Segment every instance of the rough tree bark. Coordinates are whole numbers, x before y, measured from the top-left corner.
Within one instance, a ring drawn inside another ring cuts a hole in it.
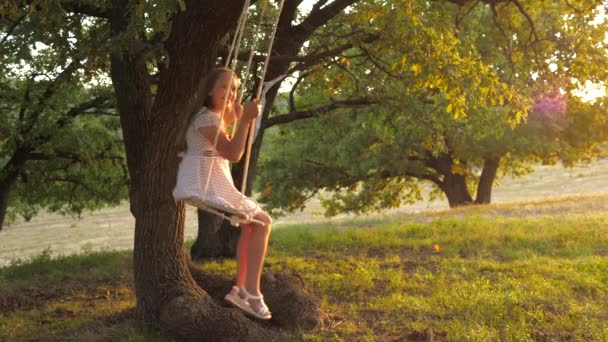
[[[182,203],[176,203],[171,194],[176,180],[178,160],[176,146],[177,126],[175,122],[186,119],[188,106],[204,72],[212,67],[214,53],[226,33],[234,27],[244,1],[227,2],[219,0],[201,1],[191,0],[186,2],[187,11],[178,13],[172,20],[171,33],[165,45],[168,55],[168,65],[162,69],[155,100],[151,92],[145,56],[130,46],[117,47],[111,53],[111,73],[121,119],[131,183],[130,194],[131,211],[135,218],[134,274],[138,316],[147,324],[157,327],[177,340],[241,341],[262,340],[288,340],[283,333],[263,328],[233,309],[222,309],[196,282],[205,286],[205,279],[194,279],[192,273],[196,272],[183,248],[185,211]],[[129,36],[129,15],[135,13],[126,0],[113,0],[110,17],[111,36],[136,40],[135,34]]]
[[[475,202],[477,204],[487,204],[491,203],[492,186],[496,177],[497,172],[499,165],[500,157],[496,157],[492,158],[484,158],[484,164],[483,169],[479,180]]]

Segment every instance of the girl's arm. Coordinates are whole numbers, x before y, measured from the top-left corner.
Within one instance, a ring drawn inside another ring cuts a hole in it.
[[[243,114],[233,138],[231,140],[222,129],[219,133],[216,148],[219,154],[223,157],[233,162],[238,162],[241,158],[244,152],[248,133],[250,125],[260,113],[261,109],[258,101],[255,100],[246,104],[243,109]],[[199,132],[213,144],[218,127],[200,127]]]

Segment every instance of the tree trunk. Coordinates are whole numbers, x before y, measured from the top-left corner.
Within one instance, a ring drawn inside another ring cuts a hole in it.
[[[471,204],[473,201],[466,184],[466,175],[457,174],[453,173],[454,159],[448,154],[443,153],[438,157],[429,157],[426,163],[426,166],[436,171],[436,173],[443,176],[443,180],[436,177],[431,177],[434,183],[441,189],[448,199],[449,205],[452,208]]]
[[[449,174],[444,177],[444,186],[442,189],[446,195],[450,207],[452,208],[471,204],[473,201],[466,184],[466,178],[464,175],[454,174]]]
[[[184,239],[184,207],[182,203],[176,203],[171,194],[176,180],[178,162],[176,145],[177,137],[176,121],[186,120],[188,105],[199,86],[199,82],[204,72],[213,66],[213,53],[226,33],[235,26],[243,1],[203,1],[186,1],[186,11],[178,13],[173,19],[171,33],[166,43],[168,66],[162,70],[155,101],[151,93],[145,55],[126,46],[111,50],[111,73],[121,119],[131,183],[130,194],[131,211],[135,218],[134,278],[138,316],[147,324],[157,327],[177,340],[235,341],[240,340],[280,340],[286,338],[278,333],[260,327],[242,315],[235,315],[234,311],[221,308],[193,279],[188,258],[182,246]],[[128,6],[128,1],[114,0],[110,22],[112,36],[136,40],[135,34],[130,34],[128,28],[131,18],[126,17],[139,13]]]
[[[6,215],[7,210],[10,191],[15,181],[15,178],[11,179],[4,179],[0,185],[0,231],[2,231]]]
[[[19,146],[8,161],[0,171],[0,231],[2,230],[7,211],[10,192],[16,181],[19,174],[22,170],[28,158],[28,154],[30,150],[30,146]]]
[[[215,215],[198,209],[198,234],[195,242],[191,249],[191,255],[194,260],[203,260],[207,258],[216,258],[221,257],[234,258],[236,255],[236,247],[240,233],[240,229],[234,227],[226,220],[222,219]],[[231,171],[236,188],[240,190],[243,170],[242,167],[244,163],[233,164]],[[244,193],[248,195],[252,194],[250,185],[247,186],[249,190]]]
[[[484,166],[480,178],[478,185],[477,193],[475,203],[478,204],[487,204],[491,203],[491,196],[493,183],[495,179],[498,168],[499,167],[500,157],[493,158],[484,158]]]
[[[236,246],[241,230],[237,227],[232,226],[229,221],[225,220],[218,216],[203,210],[198,210],[198,234],[195,242],[191,248],[191,253],[192,259],[200,261],[205,259],[226,257],[231,258],[235,257],[236,253]]]
[[[198,222],[198,230],[197,237],[191,248],[190,253],[193,260],[201,260],[207,258],[215,258],[223,255],[222,246],[217,231],[219,230],[223,220],[222,218],[207,211],[199,209],[197,210]]]

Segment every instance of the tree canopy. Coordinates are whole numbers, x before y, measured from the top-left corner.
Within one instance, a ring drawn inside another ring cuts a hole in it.
[[[110,84],[107,80],[106,26],[81,14],[64,14],[58,2],[25,5],[22,1],[4,3],[0,9],[0,108],[2,119],[0,123],[0,229],[8,206],[9,219],[19,214],[28,220],[41,209],[79,215],[84,209],[94,209],[117,204],[127,196],[128,179],[119,121]]]
[[[365,108],[338,111],[334,114],[278,128],[264,160],[260,191],[265,195],[264,201],[275,208],[294,210],[303,206],[306,199],[323,191],[328,215],[343,212],[364,212],[397,206],[421,198],[420,180],[431,181],[452,205],[489,202],[494,177],[509,174],[518,175],[528,171],[531,162],[553,163],[560,160],[567,165],[592,159],[598,152],[598,145],[607,139],[605,98],[585,103],[574,94],[581,84],[605,82],[607,57],[605,44],[606,21],[596,19],[602,8],[588,2],[562,2],[550,5],[533,2],[472,2],[459,6],[438,2],[416,1],[388,1],[384,2],[359,2],[352,13],[343,17],[342,25],[381,36],[378,40],[352,48],[314,71],[298,88],[298,105],[302,106],[363,95],[376,103]],[[477,187],[476,200],[468,193]],[[584,31],[586,39],[576,40]]]

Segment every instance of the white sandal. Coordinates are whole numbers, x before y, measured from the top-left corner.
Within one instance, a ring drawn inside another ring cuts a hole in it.
[[[225,296],[225,300],[228,302],[244,311],[246,313],[256,318],[263,320],[268,320],[272,318],[271,312],[269,310],[263,299],[263,295],[253,295],[248,292],[245,287],[239,288],[237,286],[233,286],[232,291]],[[252,308],[248,300],[260,300],[261,308],[257,311]],[[243,295],[244,293],[245,298],[242,298],[238,293],[242,291]]]
[[[233,286],[230,292],[224,296],[225,301],[246,311],[245,307],[249,305],[247,301],[239,296],[240,288],[236,286]]]

